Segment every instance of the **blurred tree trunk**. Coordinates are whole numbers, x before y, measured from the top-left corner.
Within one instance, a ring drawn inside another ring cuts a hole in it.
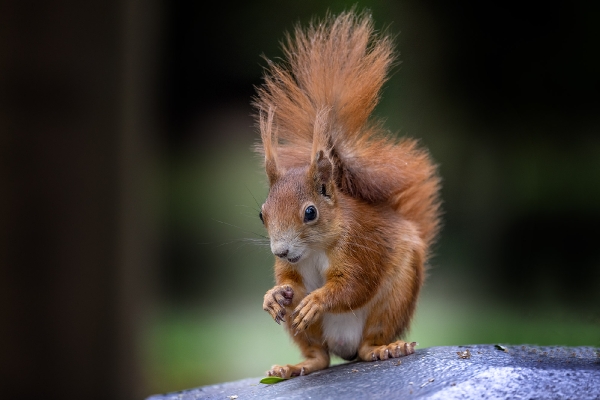
[[[158,25],[155,2],[119,1],[90,1],[57,0],[35,3],[11,1],[0,4],[0,316],[1,370],[3,398],[49,398],[124,399],[145,396],[139,361],[139,335],[149,297],[149,285],[153,272],[152,205],[145,200],[153,189],[150,173],[155,155],[155,122],[148,119],[153,113],[156,62],[154,42]]]

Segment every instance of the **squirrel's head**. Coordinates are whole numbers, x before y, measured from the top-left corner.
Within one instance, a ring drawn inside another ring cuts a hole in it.
[[[335,222],[338,218],[336,208],[338,194],[333,179],[333,164],[325,152],[319,150],[310,166],[294,168],[284,172],[279,172],[271,181],[270,191],[259,215],[269,234],[271,250],[275,256],[294,264],[315,251],[323,251],[331,245],[338,237],[339,224]]]
[[[298,262],[312,252],[327,249],[339,236],[338,214],[336,208],[339,194],[334,179],[334,164],[329,143],[327,139],[325,119],[326,111],[318,114],[315,123],[310,164],[284,169],[278,162],[277,157],[278,143],[277,138],[272,132],[274,110],[270,109],[267,118],[261,118],[261,133],[265,159],[265,168],[270,186],[269,193],[259,215],[269,234],[271,249],[274,255],[293,264]]]

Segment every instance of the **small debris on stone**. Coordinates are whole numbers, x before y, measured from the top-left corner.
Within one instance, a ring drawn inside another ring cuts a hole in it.
[[[402,364],[401,360],[400,360],[396,362],[395,365],[396,366],[398,366]]]
[[[351,372],[354,373],[355,373],[360,371],[357,369],[352,369]]]
[[[504,352],[508,352],[507,348],[505,346],[498,344],[494,345],[495,348]]]
[[[466,351],[462,352],[457,352],[459,358],[463,359],[467,359],[471,358],[471,354],[469,350],[467,349]]]
[[[432,382],[434,382],[434,378],[430,378],[429,380],[421,385],[419,386],[422,388],[428,384]]]
[[[232,396],[227,396],[230,400],[234,400],[238,398],[238,395],[230,395]]]

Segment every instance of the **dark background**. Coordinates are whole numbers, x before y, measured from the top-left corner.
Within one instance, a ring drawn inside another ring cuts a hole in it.
[[[268,249],[243,241],[263,232],[255,212],[266,192],[258,161],[248,150],[256,135],[249,104],[265,63],[261,56],[279,57],[279,40],[296,22],[349,8],[354,2],[225,2],[209,5],[188,1],[85,1],[53,0],[40,3],[5,1],[0,4],[0,291],[3,396],[14,398],[141,398],[152,393],[230,379],[230,375],[200,375],[186,381],[161,381],[161,359],[155,357],[157,330],[174,325],[167,316],[195,309],[207,310],[202,316],[227,314],[247,303],[260,308],[262,295],[272,282]],[[444,183],[444,229],[431,266],[430,291],[464,298],[467,303],[490,302],[520,315],[547,315],[552,320],[558,311],[599,330],[583,337],[574,329],[567,344],[600,345],[600,256],[598,250],[600,211],[599,12],[591,1],[558,2],[382,1],[358,1],[359,9],[370,8],[378,29],[388,28],[396,37],[400,61],[376,111],[393,133],[420,138],[439,164]],[[239,346],[248,348],[252,324],[234,327]],[[458,341],[488,341],[492,336],[459,337]],[[210,330],[212,318],[200,319],[203,333]],[[543,325],[525,338],[539,338]],[[256,373],[245,369],[240,377]]]

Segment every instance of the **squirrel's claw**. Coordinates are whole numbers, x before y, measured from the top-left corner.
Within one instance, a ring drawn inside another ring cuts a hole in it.
[[[275,319],[275,323],[276,322],[279,324],[281,324],[281,322],[285,322],[285,321],[284,317],[286,313],[285,309],[282,309],[278,311],[277,314],[274,319]]]
[[[288,285],[281,286],[277,286],[273,288],[266,293],[264,298],[263,309],[268,312],[275,321],[279,324],[283,321],[285,321],[284,317],[286,314],[285,306],[290,306],[293,298],[293,289]]]
[[[323,308],[321,303],[316,300],[314,295],[309,295],[302,300],[291,315],[292,321],[292,328],[296,334],[306,329],[322,316]]]

